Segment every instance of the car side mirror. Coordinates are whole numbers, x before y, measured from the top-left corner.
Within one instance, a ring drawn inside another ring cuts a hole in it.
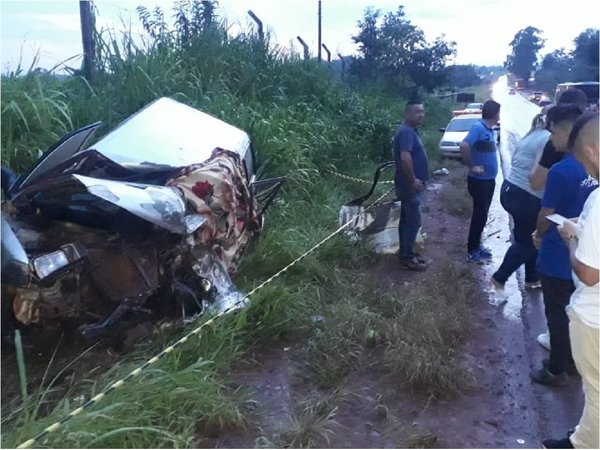
[[[445,132],[446,129],[444,128],[439,128],[440,133],[441,132]]]

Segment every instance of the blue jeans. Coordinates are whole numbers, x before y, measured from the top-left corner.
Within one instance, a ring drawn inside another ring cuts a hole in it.
[[[415,242],[418,231],[421,226],[421,213],[420,209],[422,193],[418,192],[406,196],[401,201],[401,211],[399,225],[399,233],[400,255],[400,259],[411,259],[415,257]]]
[[[503,207],[512,216],[514,224],[513,233],[514,241],[507,251],[502,264],[493,276],[500,283],[504,283],[523,263],[525,267],[525,282],[535,282],[539,280],[539,275],[536,268],[537,250],[534,246],[531,235],[536,228],[537,217],[541,206],[541,200],[528,192],[505,180],[502,186],[500,199]]]

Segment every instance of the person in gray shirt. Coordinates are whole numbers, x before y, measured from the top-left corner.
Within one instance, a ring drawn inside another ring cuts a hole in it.
[[[531,128],[527,135],[519,141],[513,155],[510,173],[503,183],[501,190],[501,203],[504,208],[512,217],[514,225],[513,232],[513,242],[505,254],[502,264],[493,275],[491,280],[495,288],[501,291],[508,279],[521,265],[525,265],[525,288],[540,288],[540,282],[536,267],[537,251],[533,243],[532,234],[536,227],[537,216],[541,206],[541,200],[543,196],[543,188],[537,191],[531,188],[529,177],[537,158],[549,139],[550,133],[545,128],[545,119],[543,114],[539,114],[533,119]]]

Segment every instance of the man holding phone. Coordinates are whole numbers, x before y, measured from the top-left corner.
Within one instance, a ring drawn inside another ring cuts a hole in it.
[[[576,367],[581,376],[585,402],[580,420],[574,431],[561,439],[547,439],[542,442],[543,448],[600,448],[599,414],[600,406],[599,365],[600,293],[599,286],[600,270],[600,194],[596,188],[589,196],[577,221],[565,220],[558,230],[562,238],[568,247],[570,260],[574,275],[576,290],[571,297],[567,310],[571,348]],[[569,145],[578,160],[582,162],[588,174],[597,181],[600,174],[599,131],[598,113],[586,113],[577,120],[569,137]]]
[[[534,382],[551,386],[563,386],[568,384],[567,370],[572,371],[574,367],[570,346],[568,318],[565,309],[575,288],[572,277],[568,248],[559,235],[556,225],[546,218],[556,214],[569,218],[577,217],[581,211],[586,197],[589,192],[584,189],[584,181],[588,178],[584,167],[568,150],[568,138],[575,121],[582,113],[582,109],[576,105],[558,105],[548,110],[547,119],[551,133],[551,140],[556,150],[564,154],[562,159],[550,169],[534,235],[534,245],[539,246],[538,265],[544,300],[545,311],[550,337],[550,356],[540,369],[531,373],[531,378]]]

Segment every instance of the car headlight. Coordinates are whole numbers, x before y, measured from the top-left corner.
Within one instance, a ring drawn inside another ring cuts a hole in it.
[[[44,279],[62,269],[82,259],[85,255],[85,250],[81,247],[73,243],[62,246],[59,250],[43,255],[39,256],[33,260],[32,264],[37,275],[40,279]]]

